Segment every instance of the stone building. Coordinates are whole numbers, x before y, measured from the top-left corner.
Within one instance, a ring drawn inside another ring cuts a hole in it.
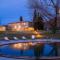
[[[7,27],[9,31],[24,31],[29,29],[33,30],[32,23],[33,22],[28,22],[20,21],[22,22],[17,22],[8,24],[8,27]]]
[[[4,26],[0,26],[0,31],[6,31],[6,27]]]

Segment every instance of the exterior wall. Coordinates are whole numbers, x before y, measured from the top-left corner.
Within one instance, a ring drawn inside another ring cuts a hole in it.
[[[33,23],[31,22],[27,23],[29,24],[29,27],[33,27]]]
[[[31,23],[27,22],[16,22],[18,23],[13,23],[8,25],[8,29],[11,31],[22,31],[27,30],[24,28],[29,28],[27,27],[31,26]]]
[[[6,27],[4,26],[0,26],[0,31],[6,31]]]

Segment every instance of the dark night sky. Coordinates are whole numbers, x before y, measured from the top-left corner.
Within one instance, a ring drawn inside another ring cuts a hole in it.
[[[0,25],[4,25],[12,22],[16,22],[19,21],[19,17],[22,16],[24,17],[24,21],[31,21],[32,18],[31,18],[30,12],[28,8],[28,3],[27,2],[28,0],[0,0]],[[50,12],[54,16],[55,14],[54,8],[48,6],[47,8],[48,12]],[[50,0],[46,0],[47,2],[45,2],[45,4],[48,3],[48,5]],[[41,0],[41,1],[45,1],[45,0]],[[45,7],[45,5],[44,6],[43,8]],[[60,0],[59,1],[60,2]],[[55,1],[55,0],[54,0]],[[44,3],[43,3],[44,4]],[[41,11],[42,12],[42,11]]]
[[[22,16],[24,17],[24,20],[30,21],[31,20],[29,14],[27,6],[27,0],[0,0],[0,25],[7,24],[13,22],[19,21],[19,17]]]

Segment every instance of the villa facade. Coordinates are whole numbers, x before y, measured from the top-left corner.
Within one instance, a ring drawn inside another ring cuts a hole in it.
[[[0,26],[0,31],[6,31],[6,27],[4,26]]]
[[[20,21],[22,22],[17,22],[8,24],[8,27],[7,27],[9,31],[22,31],[33,30],[32,23],[33,22],[28,22]]]

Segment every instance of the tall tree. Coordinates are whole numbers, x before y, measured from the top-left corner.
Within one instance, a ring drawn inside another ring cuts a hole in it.
[[[33,19],[33,26],[35,30],[37,30],[37,26],[36,22],[37,18],[37,13],[35,9]]]
[[[42,18],[44,18],[44,20],[50,20],[54,18],[54,24],[52,29],[54,32],[55,33],[56,33],[57,25],[57,19],[59,12],[60,4],[60,0],[28,0],[29,2],[28,1],[29,5],[29,9],[33,10],[32,11],[36,10],[38,12],[39,11],[41,15]],[[56,54],[55,53],[56,57],[58,55],[57,46],[56,44],[52,44],[55,46]]]
[[[23,17],[21,15],[20,17],[20,21],[23,21]]]
[[[38,13],[37,24],[38,30],[43,30],[44,28],[44,24],[42,16],[41,18],[39,11]]]
[[[33,25],[36,31],[37,30],[43,30],[44,26],[43,20],[42,17],[41,17],[39,12],[37,13],[35,9],[34,14],[33,21]]]
[[[29,2],[29,9],[33,10],[32,11],[36,10],[38,12],[39,11],[41,15],[42,19],[43,17],[45,21],[46,20],[48,19],[49,20],[53,19],[54,17],[55,19],[54,23],[55,21],[54,25],[55,24],[54,30],[55,29],[57,28],[57,20],[58,12],[60,5],[59,7],[60,0],[28,0]],[[52,14],[52,12],[53,12],[53,13]],[[47,18],[47,19],[46,19],[46,18]]]

